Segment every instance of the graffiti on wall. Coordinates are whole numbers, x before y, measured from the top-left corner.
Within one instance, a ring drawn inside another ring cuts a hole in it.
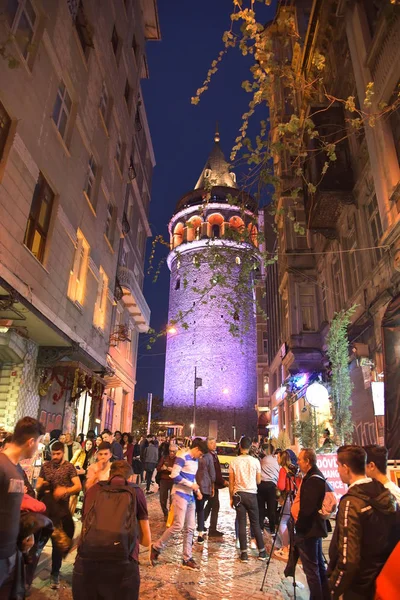
[[[46,433],[50,432],[54,429],[62,429],[63,417],[62,413],[57,412],[49,412],[45,410],[40,410],[39,421],[43,424]]]
[[[376,427],[375,422],[360,422],[355,425],[353,436],[353,440],[355,444],[363,446],[364,445],[377,444],[376,433]]]

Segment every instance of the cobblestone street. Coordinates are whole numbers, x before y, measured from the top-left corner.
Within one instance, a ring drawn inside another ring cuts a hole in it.
[[[257,600],[288,600],[293,598],[292,579],[283,579],[284,562],[275,559],[271,561],[264,591],[260,589],[266,564],[257,560],[257,551],[249,551],[250,559],[248,563],[241,563],[238,559],[238,552],[235,548],[234,523],[234,511],[230,509],[228,489],[221,492],[221,506],[218,525],[225,535],[223,541],[206,539],[204,546],[194,545],[194,557],[200,567],[200,571],[194,572],[180,569],[182,546],[180,538],[163,552],[156,567],[151,567],[148,562],[148,552],[142,549],[140,556],[141,583],[140,600],[192,600],[196,599],[237,600],[248,597]],[[51,590],[49,586],[49,566],[50,548],[46,548],[46,555],[41,562],[42,566],[34,582],[31,598],[35,600],[55,599],[70,600],[72,596],[70,586],[75,552],[73,552],[63,564],[61,575],[61,587],[59,591]],[[153,540],[157,539],[164,529],[158,494],[148,496],[149,513]],[[307,600],[308,596],[306,589],[296,589],[297,600]],[[302,570],[298,566],[296,574],[298,581],[304,584],[305,580]],[[271,545],[270,537],[266,534],[267,551]]]

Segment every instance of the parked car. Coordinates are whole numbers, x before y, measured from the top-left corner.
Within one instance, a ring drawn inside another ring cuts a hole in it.
[[[232,460],[238,455],[238,444],[234,442],[218,442],[216,449],[221,468],[222,475],[225,479],[229,477],[229,465]]]

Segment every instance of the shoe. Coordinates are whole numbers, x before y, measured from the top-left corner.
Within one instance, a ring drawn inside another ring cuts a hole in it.
[[[260,550],[258,557],[258,559],[264,561],[268,559],[268,555],[265,549],[261,551]]]
[[[236,544],[235,542],[236,549],[240,549],[240,540],[238,539],[236,539]]]
[[[208,535],[210,536],[208,537],[215,537],[220,538],[224,536],[225,535],[221,532],[217,530],[210,530]]]
[[[255,539],[253,537],[250,542],[250,549],[257,549],[257,544]]]
[[[241,552],[240,557],[240,561],[243,562],[248,562],[249,558],[247,552],[243,551],[245,552]]]
[[[160,551],[158,550],[152,545],[151,548],[150,557],[150,561],[153,567],[154,566],[155,566],[160,554]]]
[[[199,570],[199,566],[196,563],[193,558],[190,558],[190,559],[182,561],[182,568],[190,570]]]
[[[205,544],[204,543],[204,537],[200,535],[199,535],[197,539],[197,543],[201,545]]]
[[[289,556],[289,552],[284,550],[283,548],[280,549],[275,551],[274,553],[274,557],[280,560],[287,561]]]
[[[51,574],[50,579],[50,585],[51,589],[59,589],[60,587],[59,574]]]

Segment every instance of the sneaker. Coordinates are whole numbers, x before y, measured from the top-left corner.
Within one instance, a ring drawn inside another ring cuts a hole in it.
[[[240,540],[238,539],[236,539],[236,544],[235,542],[236,548],[236,549],[240,549]]]
[[[160,551],[158,550],[152,545],[151,548],[150,557],[150,561],[153,567],[156,563],[160,554]]]
[[[268,555],[265,549],[261,551],[260,550],[258,557],[258,559],[264,561],[268,559]]]
[[[250,549],[257,549],[257,544],[255,539],[253,537],[250,542]]]
[[[190,570],[199,570],[199,566],[196,563],[193,558],[190,558],[190,559],[182,561],[182,568]]]
[[[50,585],[51,589],[59,589],[60,587],[59,574],[51,574],[50,579]]]
[[[197,543],[201,545],[205,544],[204,543],[204,537],[200,535],[199,535],[197,539]]]
[[[240,561],[243,562],[248,562],[249,558],[247,552],[241,552],[240,555]]]
[[[225,535],[221,532],[217,530],[210,530],[209,533],[209,537],[215,537],[220,538],[224,536]]]

